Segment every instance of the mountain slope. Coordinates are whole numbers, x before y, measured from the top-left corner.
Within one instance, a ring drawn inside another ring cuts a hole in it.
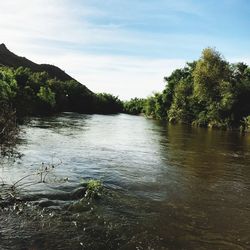
[[[43,64],[37,64],[27,59],[28,58],[18,56],[10,51],[8,49],[5,44],[0,44],[0,65],[2,65],[10,67],[17,68],[21,66],[30,68],[32,71],[39,72],[46,71],[49,75],[52,78],[56,78],[59,80],[66,81],[74,79],[58,67],[54,66],[55,65]]]

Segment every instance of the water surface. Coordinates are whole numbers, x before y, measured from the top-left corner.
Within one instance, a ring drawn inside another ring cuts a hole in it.
[[[46,177],[46,183],[39,183],[39,176],[33,175],[20,183],[28,183],[20,186],[20,196],[25,197],[27,206],[20,214],[14,209],[10,210],[2,209],[0,219],[5,220],[0,226],[0,249],[246,249],[250,248],[250,134],[243,135],[236,132],[229,132],[165,124],[140,117],[121,114],[111,116],[65,113],[60,115],[46,118],[34,118],[22,127],[21,140],[17,149],[23,156],[10,164],[2,164],[1,176],[5,182],[12,183],[29,174],[38,172],[42,165],[55,165],[55,169]],[[67,195],[89,178],[101,180],[104,186],[104,190],[101,199],[89,201],[82,199],[81,201],[71,200]],[[44,202],[49,204],[44,206],[35,206]]]

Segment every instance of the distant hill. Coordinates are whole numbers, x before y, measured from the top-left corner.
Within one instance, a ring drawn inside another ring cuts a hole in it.
[[[37,64],[24,57],[21,57],[8,50],[5,44],[0,44],[0,77],[4,80],[0,79],[0,105],[1,103],[1,97],[4,97],[6,103],[15,109],[17,117],[23,119],[21,118],[28,116],[51,114],[61,112],[74,112],[90,114],[96,113],[103,114],[115,114],[123,111],[123,104],[118,97],[106,93],[96,94],[64,72],[64,71],[55,66],[47,64]],[[37,76],[36,72],[47,72],[48,74],[41,79]],[[17,88],[10,87],[13,80],[15,80],[17,84]],[[9,82],[4,79],[7,70],[9,77]],[[23,69],[15,70],[15,69],[20,67],[29,68],[30,70]],[[0,107],[0,121],[1,119],[1,105]]]
[[[18,56],[12,52],[8,50],[8,49],[4,43],[0,44],[0,65],[2,65],[10,67],[17,68],[21,66],[30,68],[33,71],[38,72],[42,72],[44,71],[48,73],[51,78],[56,78],[63,81],[71,80],[74,79],[58,67],[54,66],[55,65],[43,64],[37,64],[27,59],[28,58]]]

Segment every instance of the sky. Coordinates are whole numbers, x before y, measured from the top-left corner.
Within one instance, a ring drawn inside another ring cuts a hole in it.
[[[146,97],[157,91],[162,91],[165,85],[163,78],[171,74],[173,70],[184,66],[187,61],[192,61],[199,58],[203,49],[209,46],[217,49],[230,62],[242,61],[250,64],[250,1],[246,0],[142,0],[31,0],[0,0],[0,43],[5,43],[9,49],[20,56],[24,56],[38,63],[48,63],[59,66],[74,78],[95,92],[107,92],[117,96],[124,100],[135,97]]]

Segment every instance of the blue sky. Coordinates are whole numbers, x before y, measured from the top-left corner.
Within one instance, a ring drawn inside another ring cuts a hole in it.
[[[126,99],[137,96],[146,97],[154,91],[161,91],[164,87],[163,77],[170,74],[175,68],[184,66],[186,61],[191,61],[199,58],[202,49],[208,46],[214,47],[222,53],[226,59],[232,62],[239,61],[250,62],[249,42],[250,34],[250,2],[246,0],[212,0],[208,1],[188,0],[171,1],[167,0],[80,0],[11,0],[0,2],[0,28],[1,42],[5,42],[8,48],[16,53],[29,58],[39,63],[51,63],[59,66],[92,90],[98,92],[108,92]]]

